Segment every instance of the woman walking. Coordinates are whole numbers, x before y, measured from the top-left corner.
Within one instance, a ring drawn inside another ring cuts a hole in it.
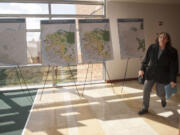
[[[178,73],[178,54],[176,49],[171,46],[171,39],[169,34],[165,32],[161,32],[158,37],[155,44],[150,45],[147,51],[144,59],[142,63],[141,69],[138,74],[139,76],[143,76],[145,72],[144,92],[143,93],[143,106],[141,110],[139,111],[139,115],[143,114],[148,113],[150,97],[150,93],[154,84],[156,84],[156,92],[157,94],[160,98],[162,107],[166,107],[166,102],[164,86],[170,83],[171,87],[175,87],[176,83],[176,77]]]

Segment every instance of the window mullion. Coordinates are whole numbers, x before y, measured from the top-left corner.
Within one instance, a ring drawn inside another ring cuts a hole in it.
[[[52,15],[51,17],[52,14],[51,15],[52,12],[51,4],[49,3],[48,4],[49,17],[49,21],[50,20],[52,19]]]

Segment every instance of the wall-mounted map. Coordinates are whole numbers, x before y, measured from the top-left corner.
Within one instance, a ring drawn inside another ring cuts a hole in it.
[[[118,28],[119,34],[120,48],[121,58],[139,58],[143,56],[145,52],[145,43],[144,32],[143,19],[118,19]]]
[[[41,21],[41,27],[42,33],[41,31],[42,47],[42,64],[45,65],[65,66],[70,65],[76,65],[77,63],[77,48],[75,36],[75,20],[52,20],[50,21]]]
[[[4,66],[19,65],[26,65],[27,63],[27,49],[26,36],[26,32],[25,19],[0,19],[0,66]]]
[[[113,53],[111,39],[110,33],[110,29],[109,20],[107,19],[87,19],[83,20],[79,20],[80,42],[81,41],[80,45],[81,45],[82,63],[94,63],[101,62],[114,59],[113,58]]]

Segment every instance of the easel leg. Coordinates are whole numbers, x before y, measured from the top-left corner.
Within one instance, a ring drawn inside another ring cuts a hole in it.
[[[125,82],[127,71],[129,59],[128,57],[127,61],[125,71],[123,82],[122,89],[121,90],[121,94],[122,94],[125,83]]]
[[[22,83],[21,82],[20,76],[18,72],[18,68],[16,66],[16,75],[17,77],[22,90],[24,92]],[[32,103],[31,99],[30,102]],[[29,102],[29,97],[28,100]],[[30,94],[30,96],[31,96],[31,95]]]
[[[91,69],[92,67],[91,72],[91,83],[92,85],[92,81],[93,71],[93,63],[92,65]]]
[[[26,86],[27,89],[30,97],[31,97],[32,103],[33,101],[33,99],[28,87],[25,80],[23,76],[20,68],[18,64],[17,68],[19,69],[20,76],[21,76],[25,86]]]
[[[68,65],[71,76],[72,80],[73,79],[76,89],[77,92],[80,97],[80,94],[77,87],[75,80],[73,76],[73,74],[71,70],[70,65]]]
[[[49,64],[47,74],[45,80],[43,88],[40,96],[40,100],[41,100],[44,90],[46,83],[49,73],[50,69],[50,65]]]
[[[108,72],[104,61],[103,64],[105,68],[105,75],[107,73],[109,81],[110,81],[111,86],[113,90],[114,95],[115,93],[115,92],[114,88],[112,84],[112,82],[110,78],[109,72]]]
[[[89,63],[88,66],[86,74],[85,81],[82,92],[82,97],[84,94],[85,86],[87,79],[88,72],[89,68]]]

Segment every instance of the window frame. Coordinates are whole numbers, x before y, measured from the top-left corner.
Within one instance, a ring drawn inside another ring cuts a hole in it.
[[[0,3],[29,3],[33,4],[37,3],[42,4],[48,4],[48,14],[0,14],[0,18],[11,18],[9,17],[18,18],[48,18],[48,20],[51,20],[53,18],[89,18],[105,18],[106,16],[106,3],[107,1],[105,0],[101,2],[102,1],[95,1],[71,0],[67,0],[69,1],[63,0],[53,0],[53,2],[50,0],[0,0]],[[100,5],[104,6],[103,9],[103,15],[85,14],[86,15],[76,14],[52,14],[52,4],[63,4],[88,5]],[[55,74],[54,75],[55,69],[55,67],[53,67],[52,70],[52,87],[56,87],[59,85],[56,85]],[[41,28],[39,29],[27,29],[26,27],[26,33],[31,32],[40,32],[41,34]],[[102,63],[103,67],[102,72],[103,80],[106,80],[105,65],[105,63]],[[40,64],[29,64],[26,66],[30,67],[39,66],[43,66]],[[100,80],[96,82],[104,82]],[[13,68],[11,67],[5,67],[8,68]],[[86,84],[88,84],[87,82]],[[91,82],[90,83],[91,85]]]

